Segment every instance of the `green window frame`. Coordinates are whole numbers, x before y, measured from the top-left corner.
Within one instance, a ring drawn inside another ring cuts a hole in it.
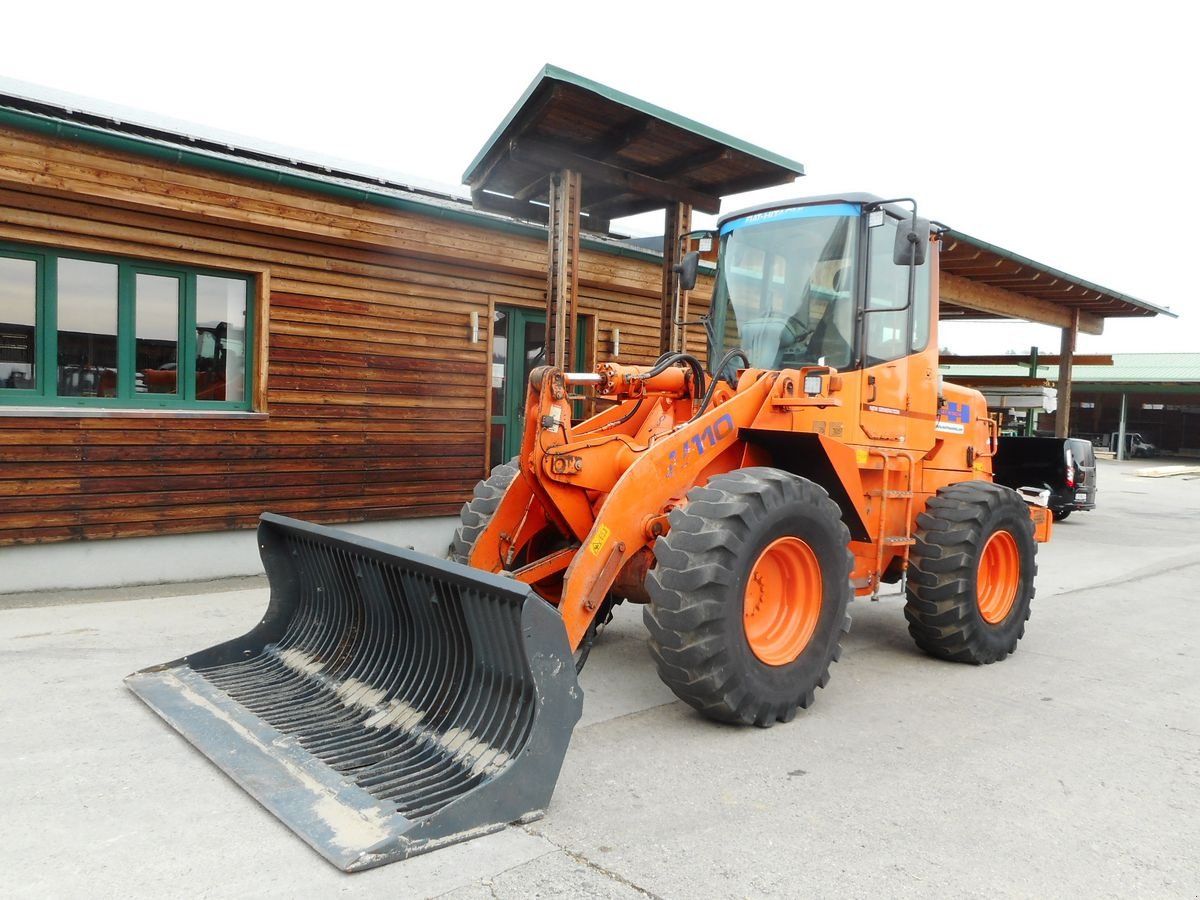
[[[247,274],[68,250],[37,247],[0,242],[0,258],[35,262],[35,317],[33,337],[33,388],[6,386],[4,359],[0,355],[0,406],[43,406],[60,408],[225,410],[246,411],[253,409],[256,335],[256,276]],[[60,260],[102,263],[116,268],[116,366],[103,369],[111,393],[107,396],[60,395],[58,310],[59,306],[58,274]],[[137,368],[138,346],[137,300],[139,276],[156,277],[160,288],[170,279],[178,281],[177,329],[173,375],[160,375],[159,382],[173,383],[173,388],[157,393]],[[215,372],[218,349],[228,355],[237,345],[226,329],[197,322],[199,285],[217,286],[205,278],[244,284],[245,322],[242,352],[244,366],[229,365],[222,372],[222,389],[240,379],[242,399],[209,399],[197,375],[209,360],[197,357],[198,352],[212,352],[212,368]],[[5,329],[5,310],[0,306],[0,332],[10,331],[9,341],[20,337],[19,329]]]

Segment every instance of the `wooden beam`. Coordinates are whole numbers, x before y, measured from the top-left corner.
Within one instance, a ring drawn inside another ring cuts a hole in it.
[[[548,211],[546,206],[472,189],[472,199],[474,207],[545,224],[548,219]]]
[[[654,198],[663,202],[685,203],[704,213],[715,214],[720,211],[720,198],[698,191],[585,157],[571,151],[545,142],[530,140],[516,140],[509,145],[513,159],[554,169],[570,169],[594,180],[622,187],[631,192]]]
[[[550,201],[548,236],[549,259],[547,285],[546,326],[546,360],[560,369],[565,369],[573,357],[569,350],[574,347],[577,319],[581,177],[579,172],[563,170],[550,175]]]
[[[485,187],[497,165],[509,156],[509,149],[503,142],[497,142],[490,149],[486,157],[472,175],[469,185],[474,199],[475,191]],[[527,103],[513,122],[509,126],[510,130],[518,133],[526,128],[561,92],[561,86],[556,84],[542,93],[540,97]]]
[[[691,230],[691,209],[683,204],[671,204],[666,210],[664,237],[661,304],[660,309],[660,354],[680,349],[684,346],[681,328],[675,321],[686,319],[686,292],[681,290],[680,277],[673,267],[681,261],[681,238]]]
[[[535,179],[525,186],[513,193],[514,200],[524,202],[543,194],[547,194],[549,189],[547,183],[549,177],[548,173],[542,173]]]
[[[615,155],[643,136],[652,133],[656,127],[657,119],[650,117],[646,117],[631,123],[623,123],[613,128],[598,140],[589,143],[582,152],[586,155],[593,157]]]
[[[1027,368],[1030,361],[1029,354],[988,355],[971,355],[941,354],[940,363],[944,365],[982,365],[995,366],[1012,365]],[[1113,356],[1105,354],[1083,355],[1073,354],[1074,365],[1102,366],[1114,364]],[[1061,364],[1061,356],[1052,354],[1039,354],[1038,365],[1057,366]]]
[[[654,177],[681,176],[714,163],[728,160],[733,157],[733,150],[720,144],[676,158],[647,170],[644,174]]]
[[[1009,318],[1022,319],[1063,328],[1070,327],[1074,320],[1074,310],[1068,307],[983,284],[943,271],[940,275],[940,296],[944,302]],[[1078,313],[1078,330],[1088,334],[1103,334],[1104,319],[1089,313]]]

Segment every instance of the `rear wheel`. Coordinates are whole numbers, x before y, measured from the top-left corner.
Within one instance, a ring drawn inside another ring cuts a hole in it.
[[[464,564],[468,564],[473,547],[497,509],[505,492],[519,473],[515,457],[507,463],[495,467],[486,480],[477,483],[472,498],[465,503],[460,512],[460,524],[455,532],[449,548],[449,559]]]
[[[1072,510],[1067,508],[1052,510],[1053,520],[1057,522],[1065,520],[1071,514]]]
[[[1014,490],[987,482],[964,482],[941,489],[918,518],[919,528],[910,558],[906,612],[911,635],[920,648],[939,658],[983,665],[1001,660],[1014,651],[1024,631],[1034,593],[1036,543],[1033,538],[1033,525],[1026,504]]]
[[[450,546],[448,559],[467,565],[475,544],[495,513],[506,491],[519,474],[517,458],[494,468],[487,479],[477,483],[471,499],[465,503],[460,512],[460,525],[456,530]],[[621,601],[610,594],[590,624],[582,642],[573,655],[577,673],[581,671],[603,627],[612,620],[612,608]],[[523,564],[531,554],[536,558],[567,546],[566,542],[559,534],[543,532],[521,550],[514,562],[514,567]],[[543,598],[557,604],[561,585],[539,584],[538,589]]]
[[[677,696],[711,719],[764,726],[793,718],[797,708],[808,708],[817,689],[828,683],[830,664],[840,656],[839,638],[850,626],[846,610],[851,595],[849,537],[838,507],[821,487],[805,479],[771,468],[749,468],[717,476],[688,492],[686,506],[670,512],[670,531],[655,542],[656,565],[645,582],[651,600],[643,613],[659,675]]]

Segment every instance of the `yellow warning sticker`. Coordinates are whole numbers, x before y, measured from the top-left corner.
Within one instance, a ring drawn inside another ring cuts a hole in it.
[[[866,466],[869,461],[869,453],[866,449],[856,448],[856,461],[859,466]]]
[[[610,528],[605,525],[601,524],[597,530],[593,539],[589,545],[589,550],[593,556],[598,557],[605,545],[611,533]]]

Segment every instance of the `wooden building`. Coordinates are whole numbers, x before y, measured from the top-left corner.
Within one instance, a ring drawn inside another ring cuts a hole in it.
[[[547,253],[544,227],[473,209],[468,199],[309,164],[11,93],[0,96],[0,545],[250,528],[264,508],[324,523],[454,514],[494,457],[511,453],[523,376],[543,343]],[[659,353],[661,257],[603,236],[584,236],[580,253],[577,365],[612,358],[615,329],[622,362],[651,362]]]

